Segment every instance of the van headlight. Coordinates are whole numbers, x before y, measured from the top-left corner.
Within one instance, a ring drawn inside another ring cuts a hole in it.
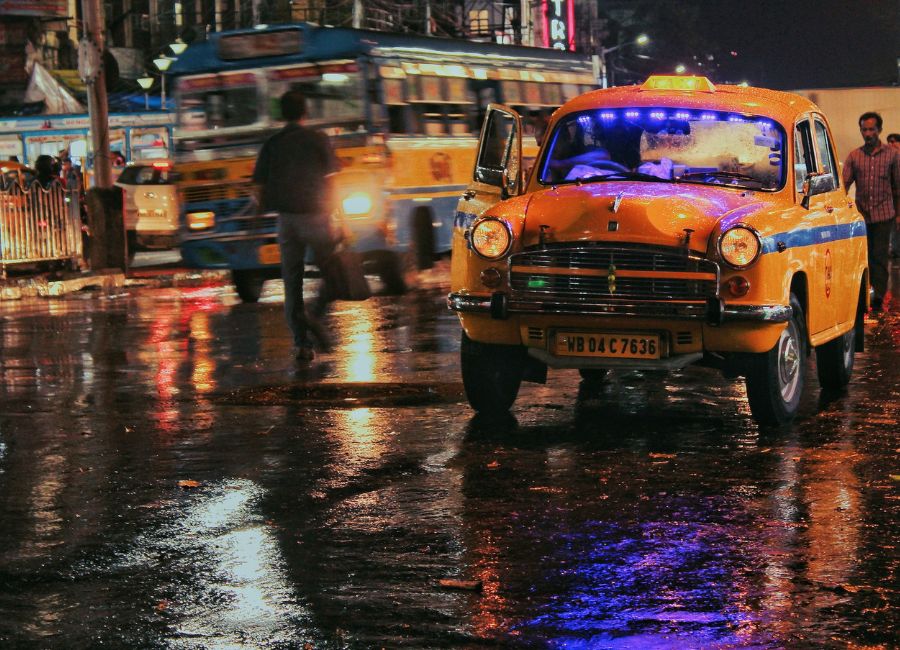
[[[496,218],[489,217],[479,220],[474,224],[470,233],[470,240],[472,248],[479,256],[492,260],[503,257],[508,251],[512,242],[512,234],[506,222]]]
[[[371,197],[367,194],[363,192],[357,192],[350,195],[343,199],[342,206],[344,214],[350,216],[358,216],[367,214],[371,212],[373,204]]]
[[[211,211],[202,211],[200,212],[188,212],[186,216],[186,221],[187,225],[190,230],[203,230],[212,228],[215,224],[215,213]]]
[[[732,228],[723,233],[719,239],[719,252],[724,262],[736,269],[743,269],[754,263],[758,258],[762,250],[760,237],[756,231],[746,225],[740,225]]]

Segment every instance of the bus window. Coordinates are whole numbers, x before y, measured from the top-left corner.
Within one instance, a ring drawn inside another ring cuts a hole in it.
[[[510,105],[520,104],[522,101],[521,82],[514,80],[504,80],[500,82],[502,91],[503,103]]]
[[[16,136],[11,136],[9,137],[0,137],[0,160],[7,161],[13,159],[13,157],[21,162],[24,160],[24,153],[21,140]]]
[[[209,89],[193,92],[186,92],[182,95],[180,115],[184,116],[180,123],[181,128],[188,130],[210,130],[251,125],[258,121],[257,92],[255,87],[238,87]]]
[[[543,83],[541,85],[542,103],[547,106],[552,106],[557,107],[564,103],[562,96],[560,84],[554,83]]]
[[[164,128],[154,127],[155,128],[133,129],[131,133],[131,159],[135,161],[168,158],[168,134]]]
[[[326,122],[345,132],[353,132],[365,126],[365,117],[362,78],[359,72],[346,71],[340,72],[325,72],[320,76],[306,78],[301,81],[296,80],[272,81],[269,87],[269,116],[276,121],[281,121],[280,98],[288,89],[300,90],[306,96],[306,121],[313,125]]]

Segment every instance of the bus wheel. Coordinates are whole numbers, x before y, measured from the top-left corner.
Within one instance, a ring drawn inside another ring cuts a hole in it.
[[[403,295],[408,290],[408,283],[405,276],[405,256],[395,252],[383,251],[370,251],[365,254],[365,267],[367,272],[378,276],[384,286],[384,292],[388,295]]]
[[[747,396],[753,418],[761,425],[781,425],[790,422],[796,414],[805,382],[806,362],[806,343],[804,333],[804,316],[803,309],[793,292],[790,297],[790,302],[793,312],[791,319],[778,340],[770,351],[753,355],[746,377]]]
[[[472,341],[463,331],[461,342],[460,358],[464,390],[471,407],[477,412],[487,415],[501,415],[507,413],[516,399],[524,374],[526,365],[525,350],[522,346],[491,344]]]
[[[431,210],[426,207],[418,207],[414,212],[411,223],[411,242],[417,269],[421,270],[433,268],[434,262],[435,240],[432,215]]]
[[[259,300],[266,277],[262,271],[257,269],[233,269],[231,272],[232,281],[241,300],[246,303],[255,303]]]

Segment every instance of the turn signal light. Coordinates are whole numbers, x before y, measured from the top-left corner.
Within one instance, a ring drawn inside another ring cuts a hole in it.
[[[740,276],[736,276],[729,279],[726,284],[728,289],[732,296],[737,297],[746,296],[750,289],[750,282],[745,278]]]

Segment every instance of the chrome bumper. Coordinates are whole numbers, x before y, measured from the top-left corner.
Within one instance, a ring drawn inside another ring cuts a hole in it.
[[[517,300],[500,291],[488,297],[451,293],[447,297],[448,309],[462,313],[490,314],[493,319],[504,320],[514,314],[549,315],[582,315],[703,320],[714,325],[730,322],[754,322],[781,323],[789,321],[792,315],[792,307],[783,305],[726,305],[722,300],[710,300],[703,303],[683,303],[660,301],[602,303],[569,303]]]

